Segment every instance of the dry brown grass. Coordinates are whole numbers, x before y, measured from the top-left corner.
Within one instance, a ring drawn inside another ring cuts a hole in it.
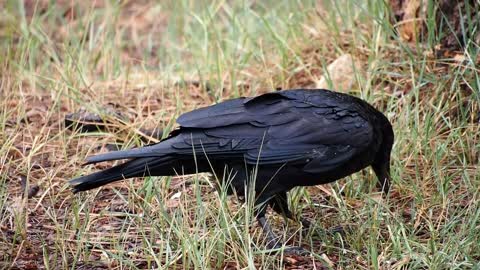
[[[0,266],[28,269],[47,268],[218,268],[226,269],[249,268],[333,269],[354,268],[399,269],[403,267],[436,269],[475,268],[480,257],[479,167],[479,99],[478,44],[472,46],[461,62],[454,59],[434,59],[428,45],[408,45],[391,36],[386,22],[381,20],[385,7],[377,2],[362,6],[346,0],[340,8],[328,0],[322,7],[285,1],[277,5],[269,2],[219,3],[168,2],[160,4],[130,1],[114,4],[97,1],[91,5],[60,2],[51,7],[46,1],[26,1],[24,13],[14,1],[0,4],[0,137]],[[263,254],[258,229],[252,221],[251,210],[214,192],[206,176],[165,178],[125,181],[86,194],[72,195],[66,180],[109,166],[81,167],[84,157],[104,151],[107,144],[118,141],[125,148],[142,144],[141,130],[160,126],[167,133],[180,113],[230,97],[258,94],[277,88],[311,87],[320,78],[329,63],[345,53],[353,54],[362,67],[356,75],[358,86],[350,92],[363,97],[386,113],[394,125],[396,141],[393,157],[393,191],[387,201],[378,200],[372,192],[373,175],[366,170],[336,184],[292,191],[291,202],[295,211],[315,220],[317,226],[306,235],[302,235],[297,224],[290,223],[285,228],[280,217],[271,217],[277,230],[293,236],[289,243],[302,245],[312,250],[312,256],[270,256]],[[85,134],[66,129],[63,124],[65,115],[81,108],[104,116],[102,109],[108,106],[124,113],[126,121],[114,120],[108,131]],[[321,229],[340,224],[349,228],[345,237],[322,235]]]

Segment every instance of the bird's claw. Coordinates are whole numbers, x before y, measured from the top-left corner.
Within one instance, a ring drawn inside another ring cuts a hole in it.
[[[298,246],[291,246],[283,248],[283,251],[285,255],[300,255],[304,256],[310,254],[310,251],[302,247]]]
[[[339,225],[340,226],[335,226],[329,229],[328,232],[333,235],[338,234],[339,234],[343,237],[345,237],[345,230],[343,226]]]
[[[302,226],[304,230],[308,230],[312,225],[312,222],[309,220],[305,218],[300,218],[300,220],[299,220],[302,225]]]
[[[276,253],[281,252],[285,255],[300,255],[304,256],[310,254],[310,251],[302,247],[298,246],[282,246],[281,244],[277,244],[272,247],[267,247],[269,253]]]

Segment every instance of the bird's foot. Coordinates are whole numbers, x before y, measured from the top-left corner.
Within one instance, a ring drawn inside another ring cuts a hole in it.
[[[302,247],[298,246],[288,246],[284,248],[283,251],[285,255],[298,255],[303,256],[311,254],[309,253],[311,252]]]
[[[282,252],[287,255],[306,255],[311,253],[305,249],[301,247],[293,246],[284,246],[281,241],[279,236],[275,235],[270,226],[267,222],[264,216],[263,216],[259,218],[258,217],[258,221],[261,226],[262,227],[266,237],[266,243],[267,253],[273,253]]]
[[[270,253],[276,253],[283,252],[284,255],[297,255],[304,256],[310,254],[310,251],[300,246],[283,246],[282,244],[278,243],[276,244],[272,244],[274,245],[267,244],[267,251]]]
[[[311,221],[307,219],[302,217],[303,218],[299,218],[301,219],[299,220],[302,225],[302,226],[304,230],[308,230],[312,225],[312,222]]]
[[[343,237],[345,237],[346,233],[345,234],[345,230],[343,226],[339,225],[340,226],[336,226],[329,228],[327,232],[332,235],[338,234]]]

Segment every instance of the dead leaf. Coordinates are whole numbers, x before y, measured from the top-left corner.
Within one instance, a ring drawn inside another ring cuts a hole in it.
[[[424,4],[422,0],[407,0],[403,6],[404,11],[404,15],[399,27],[400,36],[404,41],[411,42],[417,42],[418,34],[421,29],[422,25],[424,19],[420,13],[420,7]]]
[[[324,252],[321,256],[321,258],[330,266],[328,267],[334,268],[335,265],[334,264],[330,259]]]
[[[331,80],[332,88],[339,91],[344,90],[342,91],[348,90],[354,87],[356,82],[356,74],[361,71],[361,67],[355,59],[349,54],[344,54],[331,63],[327,68],[327,74],[324,74],[316,83],[316,88],[329,89],[329,83]]]
[[[457,62],[457,63],[461,63],[465,61],[466,59],[467,61],[467,57],[463,54],[456,54],[455,56],[454,54],[453,60]]]

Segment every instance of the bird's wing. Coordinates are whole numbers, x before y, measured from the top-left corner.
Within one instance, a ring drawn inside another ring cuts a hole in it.
[[[103,154],[89,158],[86,163],[94,163],[109,160],[131,158],[160,157],[168,155],[207,156],[218,160],[222,159],[226,160],[242,158],[249,164],[280,164],[288,162],[314,160],[316,170],[342,164],[361,151],[372,141],[372,126],[347,102],[332,98],[332,92],[318,92],[314,95],[306,91],[283,91],[266,94],[253,98],[240,98],[227,101],[208,107],[195,110],[181,115],[177,121],[181,126],[170,137],[160,143],[140,148]]]
[[[225,101],[218,104],[203,108],[198,109],[182,114],[177,120],[177,122],[180,126],[188,128],[199,128],[204,129],[222,127],[248,123],[253,125],[256,120],[265,116],[277,114],[288,111],[290,104],[284,101],[293,99],[295,97],[279,92],[275,92],[273,93],[269,93],[253,98],[239,98]]]
[[[195,153],[203,153],[220,158],[229,158],[235,156],[241,156],[250,164],[272,164],[315,159],[317,165],[324,163],[326,168],[346,162],[354,155],[364,149],[372,140],[372,128],[368,121],[358,114],[348,102],[340,102],[329,94],[322,99],[320,94],[315,96],[315,103],[309,101],[313,97],[301,91],[286,91],[265,94],[255,98],[242,98],[232,100],[184,114],[177,119],[183,130],[182,134],[189,134],[182,140],[172,145],[180,153],[194,150]]]

